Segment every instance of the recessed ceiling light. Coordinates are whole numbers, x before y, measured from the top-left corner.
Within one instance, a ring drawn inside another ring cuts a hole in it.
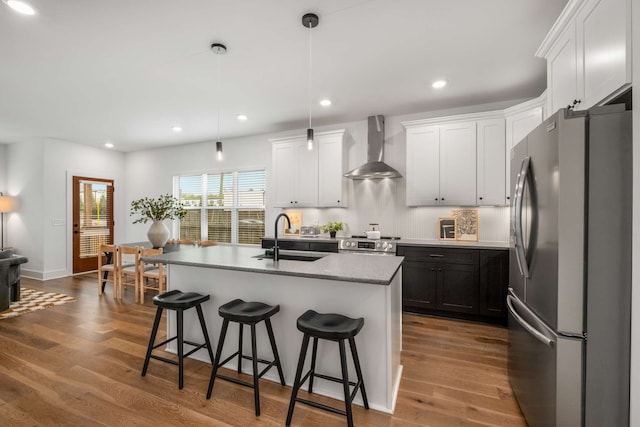
[[[237,116],[236,116],[238,120],[242,121],[246,121],[248,120],[248,116],[244,114],[237,114]]]
[[[320,101],[320,105],[324,107],[327,107],[331,105],[332,103],[330,99],[323,99]]]
[[[437,80],[432,83],[432,87],[437,89],[442,88],[447,84],[446,80]]]
[[[3,0],[7,5],[15,11],[22,14],[29,15],[35,15],[35,9],[27,3],[17,0]]]
[[[171,127],[172,131],[177,132],[177,133],[182,131],[184,129],[181,127],[176,125]]]
[[[114,147],[114,144],[110,142],[107,142],[103,145],[105,145],[105,147],[110,149]]]

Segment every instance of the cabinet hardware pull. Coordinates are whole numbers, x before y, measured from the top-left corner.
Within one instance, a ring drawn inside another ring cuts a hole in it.
[[[483,197],[479,197],[479,200],[483,200]]]
[[[439,272],[444,271],[442,269],[438,269],[438,271],[441,271]]]
[[[441,258],[445,256],[441,254],[429,254],[429,257]]]
[[[441,198],[442,201],[446,200],[444,199],[446,198]]]
[[[436,196],[435,201],[438,201],[438,198]]]

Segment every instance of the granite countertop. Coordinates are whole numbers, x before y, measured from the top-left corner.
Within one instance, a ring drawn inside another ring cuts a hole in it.
[[[469,249],[509,249],[509,242],[495,241],[480,241],[476,242],[460,241],[431,240],[425,239],[402,239],[396,242],[398,246],[413,246],[436,247],[466,248]]]
[[[270,259],[259,259],[254,257],[265,253],[264,249],[241,246],[220,246],[196,247],[178,252],[166,253],[150,257],[143,257],[143,261],[159,262],[165,264],[172,264],[197,267],[234,270],[258,273],[284,275],[374,284],[379,285],[389,285],[401,267],[404,257],[375,255],[324,253],[304,251],[280,251],[281,254],[319,255],[323,257],[313,262],[303,261],[280,260],[276,263]]]

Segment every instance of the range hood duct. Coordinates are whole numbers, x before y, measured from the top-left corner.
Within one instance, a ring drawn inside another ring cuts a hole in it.
[[[403,177],[397,170],[383,162],[384,152],[384,141],[385,137],[384,126],[384,115],[368,116],[368,150],[367,163],[346,173],[344,176],[353,179],[371,179],[394,178]]]

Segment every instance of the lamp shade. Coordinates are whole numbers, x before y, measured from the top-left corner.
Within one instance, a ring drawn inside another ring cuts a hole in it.
[[[13,198],[9,196],[0,196],[0,213],[2,213],[11,212],[13,208]]]

